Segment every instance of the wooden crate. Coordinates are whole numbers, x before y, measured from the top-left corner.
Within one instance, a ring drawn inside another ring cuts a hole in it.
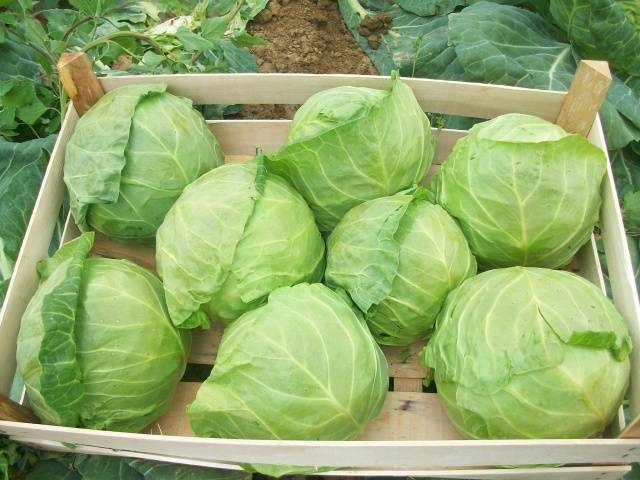
[[[505,440],[477,441],[463,440],[449,422],[437,394],[423,392],[422,383],[425,373],[415,357],[420,345],[411,346],[407,353],[404,348],[384,348],[394,383],[381,415],[372,422],[358,441],[278,441],[196,438],[191,431],[183,408],[193,399],[199,383],[180,382],[170,411],[143,433],[134,434],[40,425],[35,423],[2,420],[3,408],[0,404],[0,431],[19,441],[58,451],[73,443],[75,452],[133,456],[236,469],[238,463],[263,463],[336,467],[335,476],[431,476],[453,478],[545,478],[590,479],[621,478],[631,462],[640,461],[640,380],[640,309],[611,168],[603,184],[603,200],[600,225],[608,258],[610,279],[615,305],[628,322],[634,345],[629,406],[634,420],[625,430],[623,414],[610,429],[610,438],[575,440]],[[164,82],[172,93],[190,98],[197,104],[300,104],[317,91],[341,85],[387,88],[390,81],[387,77],[339,75],[273,74],[205,74],[201,75],[127,76],[100,79],[100,86],[107,91],[126,84]],[[65,191],[62,175],[65,148],[79,117],[72,107],[64,120],[33,213],[0,317],[0,393],[8,394],[15,372],[16,339],[22,313],[37,287],[36,261],[45,257]],[[425,111],[488,118],[511,112],[530,113],[554,122],[572,108],[570,119],[583,117],[580,111],[589,107],[584,88],[573,88],[569,93],[542,91],[502,86],[420,79],[403,79],[413,90]],[[257,147],[266,152],[275,151],[285,140],[290,122],[285,120],[225,120],[207,122],[222,145],[228,163],[249,159]],[[93,253],[101,256],[130,259],[146,267],[154,268],[154,251],[143,247],[122,245],[98,236]],[[605,288],[593,237],[579,252],[569,268],[601,287]],[[213,364],[221,331],[215,327],[207,331],[195,331],[190,364]],[[428,176],[436,172],[456,141],[467,133],[459,130],[435,129],[438,145],[435,161]],[[583,129],[590,141],[606,150],[601,124],[597,118]],[[536,468],[499,469],[498,465],[566,464],[561,468]],[[78,235],[76,226],[69,220],[64,235],[66,241]],[[16,406],[13,417],[29,420],[29,415]],[[590,79],[578,72],[574,84]]]

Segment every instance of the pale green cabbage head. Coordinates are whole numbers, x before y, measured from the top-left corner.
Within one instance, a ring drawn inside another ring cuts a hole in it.
[[[307,281],[319,281],[324,270],[324,242],[316,225],[312,212],[299,194],[282,178],[264,171],[264,167],[260,158],[246,163],[225,165],[208,173],[189,186],[170,211],[158,232],[156,251],[157,269],[163,281],[169,311],[175,325],[185,328],[209,325],[211,319],[219,319],[226,323],[263,302],[271,291],[277,288]]]
[[[201,386],[194,401],[187,410],[192,429],[199,436],[222,438],[300,440],[349,440],[357,437],[382,408],[388,388],[388,369],[385,357],[371,336],[365,324],[344,299],[322,284],[300,284],[295,286],[277,289],[270,294],[267,304],[243,315],[226,329],[222,337],[212,375]],[[272,475],[302,471],[297,467],[252,465],[258,471]]]
[[[190,332],[177,331],[169,319],[160,281],[154,274],[128,261],[86,257],[92,245],[94,233],[90,232],[66,244],[52,257],[39,264],[41,283],[23,315],[17,346],[17,359],[19,371],[24,380],[31,407],[44,423],[65,426],[135,432],[141,430],[167,411],[175,388],[183,374],[190,346]]]
[[[615,416],[624,396],[629,380],[631,342],[625,322],[613,305],[598,288],[586,280],[569,272],[535,268],[513,267],[488,271],[466,281],[450,294],[438,319],[435,333],[424,350],[424,365],[434,370],[438,392],[454,425],[465,437],[486,439],[533,438],[584,438],[599,436]]]
[[[420,188],[407,192],[368,201],[352,209],[344,216],[330,236],[327,243],[327,266],[325,277],[327,284],[345,289],[363,312],[371,332],[379,343],[390,345],[407,345],[427,337],[433,328],[436,316],[449,292],[467,278],[476,273],[476,263],[462,232],[455,222],[441,207],[426,200],[424,189]]]
[[[268,170],[287,178],[302,195],[315,213],[321,231],[330,232],[346,212],[364,201],[392,194],[421,182],[433,159],[436,144],[428,120],[410,88],[394,76],[390,90],[385,91],[359,87],[344,86],[322,91],[310,97],[295,114],[287,143],[278,153],[267,158]]]
[[[95,230],[119,241],[148,243],[152,241],[166,213],[187,185],[208,171],[222,164],[224,159],[220,146],[201,115],[193,108],[190,100],[167,93],[165,84],[126,85],[107,93],[80,119],[67,146],[64,171],[64,179],[69,191],[72,213],[81,231]]]
[[[588,241],[598,220],[601,199],[600,188],[606,169],[606,158],[604,152],[580,135],[567,133],[560,127],[535,117],[521,114],[507,114],[474,126],[465,137],[459,140],[439,172],[431,181],[429,188],[437,202],[458,221],[480,266],[485,269],[518,265],[557,268],[567,265],[580,247]]]

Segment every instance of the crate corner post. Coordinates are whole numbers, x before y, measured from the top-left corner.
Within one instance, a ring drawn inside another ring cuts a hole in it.
[[[105,93],[93,70],[86,53],[82,52],[65,52],[61,56],[57,64],[57,68],[60,78],[63,87],[73,104],[79,116],[81,116],[95,104]]]

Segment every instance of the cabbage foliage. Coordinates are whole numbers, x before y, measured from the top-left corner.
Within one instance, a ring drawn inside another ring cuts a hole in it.
[[[458,221],[480,266],[485,269],[520,265],[553,268],[558,268],[568,264],[580,247],[588,241],[598,220],[601,199],[600,188],[606,169],[606,157],[604,152],[580,135],[566,133],[561,127],[532,116],[519,114],[508,114],[476,125],[458,142],[438,173],[428,185],[437,203]]]
[[[421,182],[432,162],[435,150],[435,140],[430,128],[430,123],[417,101],[411,89],[394,75],[390,89],[385,91],[359,87],[344,86],[318,92],[309,98],[295,114],[286,146],[266,160],[268,169],[290,181],[306,200],[314,212],[321,231],[330,232],[344,214],[353,207],[367,200],[394,194]]]
[[[427,201],[424,189],[420,188],[412,191],[368,201],[355,207],[345,215],[330,236],[327,243],[327,269],[325,275],[327,284],[344,288],[363,312],[370,329],[378,343],[390,345],[406,345],[425,338],[432,331],[436,317],[448,293],[466,279],[476,273],[476,263],[462,232],[455,222],[442,208]]]
[[[434,369],[438,392],[455,427],[466,437],[488,439],[531,438],[584,438],[599,436],[614,417],[626,391],[630,368],[631,342],[625,321],[599,289],[588,281],[569,272],[527,267],[514,267],[488,271],[466,281],[450,294],[438,319],[435,333],[423,352],[425,366]]]
[[[224,159],[220,146],[201,115],[193,108],[190,100],[167,93],[165,84],[126,85],[107,93],[80,119],[67,146],[64,173],[64,179],[69,191],[71,210],[81,231],[96,230],[116,240],[145,243],[152,242],[158,228],[167,212],[186,186],[206,172],[222,164]]]
[[[176,330],[169,318],[159,279],[148,271],[128,261],[99,258],[86,258],[92,246],[94,232],[89,232],[63,246],[50,258],[38,265],[41,281],[23,316],[17,344],[17,361],[20,374],[24,380],[31,407],[45,423],[64,426],[137,432],[162,415],[168,409],[173,392],[184,371],[190,346],[190,334]]]
[[[348,440],[357,437],[382,408],[388,388],[388,367],[384,356],[362,320],[340,296],[322,284],[304,284],[276,289],[270,295],[267,304],[243,315],[225,330],[219,347],[215,366],[209,379],[202,384],[193,403],[187,409],[192,429],[199,436],[219,438],[303,440]],[[274,475],[309,470],[304,468],[266,465],[251,465],[258,472]]]
[[[163,281],[169,311],[174,324],[184,328],[207,327],[212,319],[219,319],[226,323],[263,302],[271,291],[277,288],[307,281],[319,281],[324,270],[324,242],[316,225],[312,212],[299,194],[283,178],[265,172],[261,157],[256,161],[225,165],[206,174],[186,188],[183,194],[170,211],[158,232],[156,250],[157,269]]]

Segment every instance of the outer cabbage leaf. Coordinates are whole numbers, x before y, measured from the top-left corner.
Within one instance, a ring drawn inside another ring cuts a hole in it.
[[[395,193],[421,181],[433,159],[435,144],[428,119],[421,109],[410,88],[394,76],[391,88],[384,92],[374,92],[369,89],[341,87],[320,92],[307,100],[294,117],[288,144],[266,160],[268,169],[290,181],[302,195],[315,213],[321,231],[330,231],[350,208],[367,200]]]
[[[464,69],[466,79],[477,81],[551,90],[568,90],[577,64],[577,56],[569,44],[555,39],[564,37],[562,33],[551,25],[549,21],[534,13],[516,7],[481,1],[449,17],[449,42],[454,46],[458,61]],[[638,95],[639,87],[630,79],[614,75],[614,80],[601,111],[608,149],[622,148],[631,141],[640,139],[640,111]]]
[[[223,156],[218,142],[208,129],[202,116],[192,108],[191,101],[165,92],[166,85],[159,84],[125,86],[109,92],[89,111],[80,119],[67,147],[64,177],[70,193],[71,209],[77,224],[83,230],[95,229],[113,238],[123,241],[152,241],[155,233],[166,213],[185,187],[199,176],[223,163]],[[105,130],[105,122],[110,125]]]
[[[435,370],[436,384],[452,421],[465,436],[476,438],[577,438],[598,436],[613,418],[622,400],[628,383],[630,342],[626,324],[610,301],[591,283],[571,273],[544,269],[514,267],[486,272],[466,281],[449,296],[438,318],[436,332],[424,351],[424,363]]]
[[[84,391],[81,368],[77,360],[76,327],[77,306],[85,260],[93,243],[93,233],[87,233],[61,247],[55,255],[39,264],[41,283],[36,293],[29,303],[23,316],[17,342],[17,362],[19,371],[24,381],[32,408],[44,422],[64,426],[78,426],[80,419],[81,406],[84,399]]]
[[[566,33],[571,42],[579,48],[582,55],[586,58],[607,60],[613,67],[623,72],[633,75],[640,75],[640,32],[620,3],[615,0],[550,0],[550,12],[554,20]]]
[[[191,342],[190,332],[176,330],[170,320],[163,296],[162,285],[158,278],[150,272],[126,260],[91,258],[86,260],[76,318],[77,359],[81,367],[84,392],[81,411],[82,425],[88,428],[138,432],[167,411],[175,389],[184,372]]]
[[[363,431],[368,421],[375,417],[382,407],[388,386],[388,370],[385,357],[371,336],[366,326],[339,296],[321,284],[300,284],[278,289],[271,293],[267,304],[245,314],[225,330],[219,349],[215,367],[210,377],[201,387],[194,402],[187,409],[193,431],[200,436],[223,438],[343,440],[353,439]],[[255,470],[273,475],[291,473],[292,467],[251,465]]]
[[[519,265],[557,268],[566,265],[582,245],[588,241],[597,222],[601,200],[600,188],[606,169],[606,158],[603,152],[579,135],[569,135],[559,127],[536,117],[518,114],[508,114],[474,126],[467,136],[458,141],[442,168],[429,184],[437,202],[458,221],[480,266],[490,268]]]
[[[355,207],[346,214],[328,239],[328,259],[325,277],[328,284],[344,288],[363,312],[370,329],[379,344],[406,345],[424,338],[431,332],[437,315],[449,291],[458,286],[462,281],[476,272],[476,263],[462,232],[453,219],[439,206],[426,201],[423,188],[411,194],[402,193],[369,201]]]
[[[169,319],[159,279],[145,269],[125,260],[86,258],[92,246],[94,232],[88,232],[64,245],[50,258],[38,265],[41,283],[25,312],[18,337],[17,361],[33,409],[44,422],[58,425],[127,431],[139,431],[167,410],[174,390],[184,371],[191,338],[187,332],[177,332]]]
[[[156,254],[158,271],[163,281],[170,314],[175,325],[187,328],[209,325],[209,319],[199,307],[204,306],[211,316],[226,321],[233,320],[246,311],[260,304],[273,289],[305,281],[316,281],[320,279],[324,265],[324,243],[316,226],[311,212],[301,197],[283,180],[275,175],[265,173],[261,162],[254,162],[226,165],[205,175],[188,187],[169,213],[158,232]]]

